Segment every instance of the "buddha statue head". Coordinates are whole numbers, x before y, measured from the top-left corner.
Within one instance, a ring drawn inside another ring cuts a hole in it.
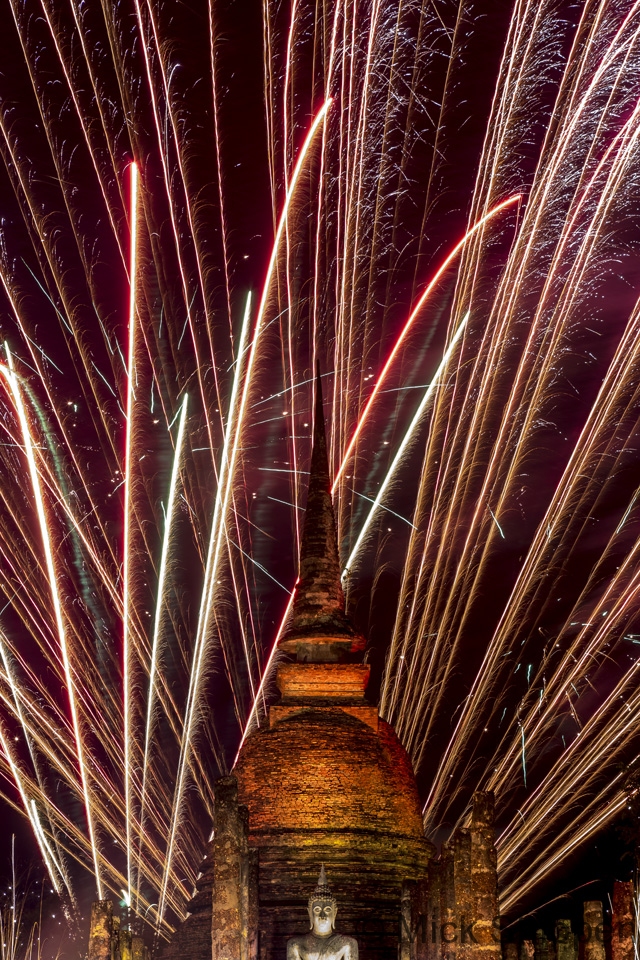
[[[337,910],[337,902],[327,883],[324,865],[322,863],[318,882],[316,888],[309,898],[308,903],[308,910],[310,922],[310,928],[317,937],[327,937],[331,935],[334,929]]]

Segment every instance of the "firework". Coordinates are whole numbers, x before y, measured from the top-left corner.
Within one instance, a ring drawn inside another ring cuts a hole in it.
[[[263,721],[279,632],[293,592],[310,448],[313,375],[318,360],[327,389],[336,508],[349,603],[370,613],[372,647],[385,648],[381,705],[413,758],[425,795],[425,826],[434,832],[463,819],[475,787],[496,790],[504,908],[511,908],[623,807],[629,790],[616,765],[636,762],[639,499],[633,476],[640,420],[635,191],[639,136],[637,3],[584,0],[575,23],[552,3],[516,1],[495,66],[498,85],[464,96],[480,61],[483,21],[463,2],[336,4],[323,8],[297,0],[288,13],[265,0],[262,23],[264,126],[251,113],[240,135],[232,113],[235,71],[224,38],[237,27],[211,1],[178,22],[147,0],[94,7],[8,2],[20,64],[0,89],[0,149],[4,163],[1,264],[4,295],[0,470],[0,589],[5,599],[0,644],[0,759],[8,799],[28,817],[52,882],[73,909],[75,861],[95,877],[97,897],[112,890],[165,936],[184,915],[204,845],[215,777],[228,771],[248,731]],[[485,140],[466,152],[462,132],[473,111],[487,120]]]

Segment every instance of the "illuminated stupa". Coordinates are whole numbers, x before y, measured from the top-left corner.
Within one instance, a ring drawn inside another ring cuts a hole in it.
[[[283,956],[286,939],[307,926],[305,891],[312,889],[322,862],[340,905],[340,930],[358,938],[362,956],[397,959],[398,921],[403,879],[426,876],[433,849],[425,838],[417,788],[409,759],[392,728],[365,699],[370,667],[361,661],[365,643],[345,615],[320,389],[318,380],[312,461],[300,558],[299,579],[291,611],[279,647],[297,660],[279,664],[276,680],[282,699],[270,708],[268,722],[246,739],[235,768],[239,802],[249,810],[248,844],[258,852],[260,956]]]
[[[362,661],[365,642],[345,614],[320,388],[318,379],[312,458],[298,580],[291,611],[280,641],[281,660],[275,677],[281,698],[270,708],[266,722],[247,736],[232,774],[216,782],[214,834],[187,916],[163,952],[163,960],[286,960],[287,941],[304,942],[309,930],[308,900],[322,864],[338,909],[339,932],[350,942],[357,941],[360,960],[472,960],[499,960],[501,947],[496,937],[497,892],[492,799],[487,793],[475,795],[470,829],[457,829],[436,861],[432,845],[425,839],[417,786],[410,761],[391,726],[365,698],[370,667]],[[96,953],[90,960],[110,960]]]

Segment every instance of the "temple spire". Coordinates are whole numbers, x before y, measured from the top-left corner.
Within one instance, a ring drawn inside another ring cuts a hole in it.
[[[345,601],[340,578],[340,566],[335,519],[332,501],[320,375],[318,370],[316,381],[316,395],[312,453],[306,510],[300,551],[299,578],[291,611],[279,646],[288,652],[296,653],[298,660],[312,662],[337,661],[364,649],[364,638],[358,635],[345,613]]]

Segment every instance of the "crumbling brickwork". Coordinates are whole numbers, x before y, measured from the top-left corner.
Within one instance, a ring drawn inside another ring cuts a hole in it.
[[[100,900],[92,904],[90,924],[89,940],[87,956],[89,960],[149,960],[149,951],[142,937],[137,934],[132,933],[128,926],[121,926],[120,917],[114,916],[112,900]]]
[[[611,960],[634,960],[635,954],[634,944],[635,924],[635,911],[633,881],[616,881],[614,885],[611,938]]]
[[[252,885],[248,841],[248,809],[239,803],[236,777],[226,777],[217,781],[215,796],[215,817],[213,850],[214,870],[214,880],[212,894],[212,960],[249,960],[250,942],[255,942],[255,934],[250,929],[250,921],[257,916],[249,901],[256,888]]]
[[[91,911],[90,930],[88,953],[88,960],[112,960],[112,941],[114,928],[113,919],[113,903],[107,899],[93,902]]]
[[[266,960],[284,955],[286,939],[307,929],[306,899],[315,884],[320,863],[324,862],[331,887],[338,899],[338,930],[358,938],[362,957],[396,959],[400,922],[400,903],[403,879],[426,876],[432,849],[424,837],[420,807],[410,762],[391,727],[380,719],[372,722],[370,706],[362,705],[363,719],[359,719],[356,705],[343,709],[328,704],[286,714],[282,720],[249,736],[236,768],[240,798],[250,811],[249,842],[259,850],[260,922],[260,956]]]
[[[474,795],[472,812],[469,828],[458,828],[443,845],[440,858],[430,864],[426,882],[422,881],[418,886],[427,888],[416,899],[421,912],[426,905],[427,916],[426,921],[419,915],[413,917],[412,923],[416,933],[412,960],[471,960],[499,960],[501,953],[499,921],[493,799],[492,794],[479,792]],[[422,947],[419,940],[426,935],[428,943]]]

